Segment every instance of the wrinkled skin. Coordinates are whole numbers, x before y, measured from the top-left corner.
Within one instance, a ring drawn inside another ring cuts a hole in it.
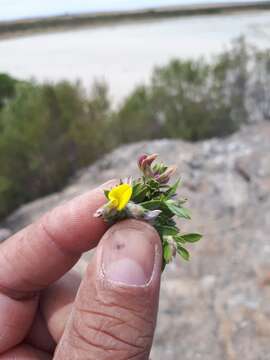
[[[41,219],[14,235],[0,246],[0,359],[30,360],[35,359],[76,359],[107,360],[148,359],[151,347],[155,327],[158,304],[161,264],[161,249],[159,236],[149,224],[133,220],[127,220],[119,223],[108,229],[101,219],[93,217],[94,212],[106,201],[100,187],[65,204],[44,215]],[[71,269],[81,257],[82,253],[96,247],[96,251],[82,278]]]

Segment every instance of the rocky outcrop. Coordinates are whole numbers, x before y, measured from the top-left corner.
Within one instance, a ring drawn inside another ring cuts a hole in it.
[[[12,232],[8,229],[2,228],[0,228],[0,243],[7,239],[11,236]]]
[[[183,179],[182,195],[188,197],[190,206],[193,210],[193,220],[182,224],[183,230],[196,230],[203,233],[204,237],[200,244],[190,247],[192,258],[189,264],[179,259],[167,268],[163,276],[159,317],[152,358],[156,360],[164,359],[169,360],[237,360],[241,358],[248,360],[268,360],[270,352],[270,186],[270,122],[244,128],[238,133],[224,140],[216,139],[193,144],[181,141],[163,140],[133,144],[121,147],[83,171],[74,178],[69,186],[61,192],[36,201],[20,208],[7,219],[5,226],[15,231],[36,218],[46,210],[111,178],[133,174],[137,172],[134,159],[142,152],[158,152],[165,162],[177,164]]]

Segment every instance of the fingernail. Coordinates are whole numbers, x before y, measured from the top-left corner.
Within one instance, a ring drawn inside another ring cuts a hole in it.
[[[104,275],[106,279],[112,282],[120,283],[131,286],[135,286],[146,285],[151,279],[154,267],[155,259],[155,248],[157,233],[148,226],[141,224],[142,225],[141,229],[126,227],[122,224],[117,225],[109,231],[108,236],[104,242],[102,259]]]

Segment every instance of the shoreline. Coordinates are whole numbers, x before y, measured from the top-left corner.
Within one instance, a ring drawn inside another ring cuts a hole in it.
[[[64,15],[49,17],[0,22],[0,40],[24,36],[33,35],[37,33],[50,32],[55,32],[86,27],[97,27],[109,25],[120,24],[133,21],[153,20],[158,19],[207,15],[219,15],[229,13],[244,12],[258,10],[270,10],[270,1],[257,1],[246,4],[236,2],[231,4],[214,4],[178,6],[154,8],[143,10],[108,12],[91,13],[74,15]]]

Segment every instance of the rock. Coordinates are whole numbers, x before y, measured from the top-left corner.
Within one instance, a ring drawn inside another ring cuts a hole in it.
[[[81,171],[63,191],[25,205],[13,213],[3,225],[15,231],[29,223],[54,206],[88,190],[109,179],[121,176],[137,174],[135,158],[143,152],[157,152],[166,163],[176,164],[183,179],[182,195],[187,197],[193,212],[192,222],[182,222],[183,231],[193,230],[202,232],[204,236],[200,243],[189,247],[193,258],[187,263],[179,259],[167,268],[163,275],[158,324],[152,354],[153,359],[180,360],[237,360],[243,358],[247,360],[268,360],[270,351],[270,279],[270,243],[270,122],[250,126],[225,139],[214,139],[193,144],[177,140],[162,140],[132,144],[120,147],[93,165]]]
[[[0,228],[0,243],[7,239],[11,236],[12,232],[8,229],[4,228]]]

